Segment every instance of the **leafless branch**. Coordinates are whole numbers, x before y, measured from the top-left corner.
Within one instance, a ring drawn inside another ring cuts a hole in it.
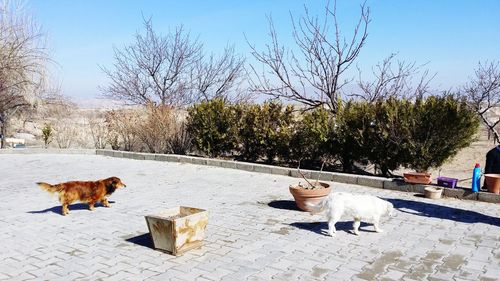
[[[301,16],[298,20],[291,16],[293,30],[292,34],[295,44],[296,50],[286,48],[280,44],[272,19],[268,17],[270,43],[266,44],[264,51],[260,51],[247,41],[254,58],[263,65],[263,70],[258,72],[255,66],[250,66],[252,76],[250,80],[251,90],[255,92],[270,95],[277,98],[283,98],[301,103],[311,108],[327,105],[334,114],[338,109],[338,103],[343,87],[352,80],[344,78],[345,71],[354,63],[368,36],[368,26],[370,22],[370,9],[363,4],[360,8],[360,16],[351,36],[347,38],[343,36],[337,19],[336,0],[331,8],[329,2],[325,8],[325,16],[323,22],[316,16],[311,15],[305,7],[305,16]],[[334,30],[330,30],[332,24]]]
[[[395,68],[394,65],[395,53],[391,55],[375,66],[372,70],[373,79],[369,81],[363,79],[361,70],[358,68],[359,77],[358,84],[361,93],[355,93],[350,96],[359,98],[372,103],[379,99],[398,98],[422,98],[425,94],[429,92],[429,84],[436,75],[430,76],[427,70],[423,71],[419,78],[413,86],[413,81],[420,71],[423,66],[418,66],[414,63],[409,63],[402,61],[397,61]]]
[[[479,63],[477,68],[475,71],[475,77],[471,78],[469,82],[464,85],[461,90],[461,94],[468,100],[473,110],[475,111],[491,133],[493,133],[496,142],[500,144],[500,135],[496,127],[500,122],[500,116],[494,111],[500,107],[500,69],[498,61],[493,61],[491,62]]]
[[[110,81],[109,85],[100,88],[104,96],[125,101],[131,104],[139,104],[144,105],[153,104],[178,107],[184,106],[200,100],[210,99],[216,97],[226,97],[231,90],[237,86],[243,73],[243,59],[235,55],[234,48],[228,47],[219,58],[214,55],[204,56],[203,46],[197,39],[193,39],[187,31],[181,26],[166,35],[159,34],[154,31],[151,19],[144,19],[145,33],[136,33],[134,43],[121,49],[114,47],[114,64],[112,69],[101,67]]]
[[[236,55],[235,52],[234,47],[226,47],[222,55],[218,57],[212,54],[198,61],[195,67],[194,75],[191,78],[195,85],[195,95],[196,101],[207,101],[216,98],[221,98],[233,102],[245,100],[249,98],[241,88],[242,81],[244,77],[244,64],[245,60],[241,57]],[[228,94],[232,91],[232,95]]]

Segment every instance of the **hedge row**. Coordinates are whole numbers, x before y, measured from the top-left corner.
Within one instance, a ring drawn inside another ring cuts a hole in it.
[[[232,157],[249,161],[263,160],[270,163],[276,161],[293,164],[303,161],[311,163],[320,163],[326,159],[340,161],[344,171],[350,171],[355,163],[374,163],[382,175],[386,175],[402,166],[421,171],[440,166],[448,159],[457,154],[459,150],[470,145],[479,127],[479,121],[474,113],[467,108],[465,101],[449,96],[433,97],[415,101],[392,99],[370,103],[359,101],[352,101],[341,103],[337,114],[333,115],[326,109],[320,108],[305,112],[296,111],[293,106],[285,106],[278,102],[267,102],[261,105],[255,104],[242,104],[230,105],[219,99],[194,105],[189,110],[187,129],[193,140],[193,144],[199,152],[212,157]]]

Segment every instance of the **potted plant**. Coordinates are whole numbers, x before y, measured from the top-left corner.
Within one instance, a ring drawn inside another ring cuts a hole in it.
[[[300,168],[297,169],[302,178],[303,178],[305,182],[303,185],[300,181],[297,185],[290,185],[289,190],[292,195],[293,196],[297,206],[300,210],[307,211],[311,211],[307,205],[308,203],[315,204],[319,202],[329,195],[331,191],[330,184],[323,182],[319,182],[319,176],[323,169],[324,164],[323,162],[320,172],[316,181],[312,181],[308,180],[305,176],[300,170]]]

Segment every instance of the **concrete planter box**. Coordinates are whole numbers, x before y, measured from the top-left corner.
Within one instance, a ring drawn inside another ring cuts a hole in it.
[[[152,215],[148,215],[145,217],[153,243],[154,248],[177,256],[191,249],[201,247],[205,234],[205,229],[208,223],[208,212],[202,209],[180,206],[179,207],[171,208]]]

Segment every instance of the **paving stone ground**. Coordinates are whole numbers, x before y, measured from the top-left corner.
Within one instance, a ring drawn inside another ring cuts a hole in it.
[[[361,236],[356,236],[350,233],[352,223],[348,217],[337,224],[338,233],[333,238],[325,235],[327,226],[325,218],[295,210],[287,185],[298,182],[295,178],[196,165],[125,159],[86,155],[0,155],[0,280],[256,280],[497,280],[500,276],[500,206],[496,204],[448,199],[430,200],[407,193],[336,183],[332,183],[334,190],[371,194],[390,200],[397,209],[394,216],[382,221],[383,233],[374,233],[372,225],[362,224]],[[203,208],[209,210],[209,223],[204,246],[176,257],[152,249],[144,216],[160,210],[179,205]],[[97,207],[95,211],[89,211],[85,205],[78,204],[71,206],[69,216],[61,216],[57,199],[35,186],[36,181],[58,182],[72,180],[91,180],[113,176],[119,176],[127,185],[126,189],[118,191],[110,197],[112,208]]]

